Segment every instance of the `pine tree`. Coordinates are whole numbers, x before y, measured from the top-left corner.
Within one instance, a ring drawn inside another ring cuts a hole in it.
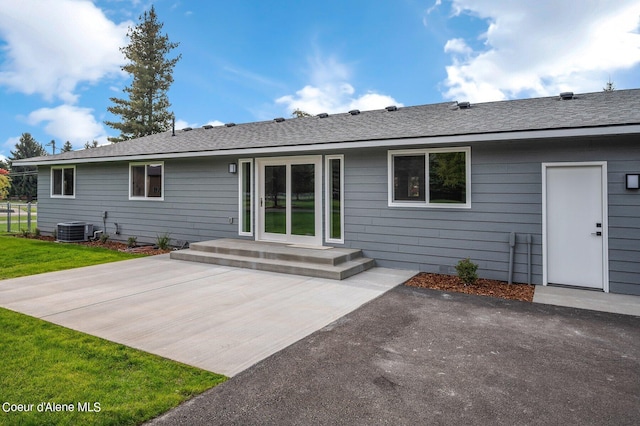
[[[37,169],[35,166],[11,167],[12,185],[11,195],[21,197],[25,197],[30,201],[37,196]],[[43,146],[39,143],[28,133],[23,133],[15,147],[15,151],[10,151],[9,162],[11,166],[13,161],[23,159],[48,155]]]
[[[160,34],[163,24],[158,21],[153,5],[149,11],[140,16],[139,22],[134,28],[130,28],[127,35],[130,41],[128,45],[120,49],[129,62],[121,68],[133,77],[132,85],[122,90],[128,94],[128,99],[110,98],[114,105],[107,108],[109,112],[122,118],[121,122],[104,121],[106,125],[120,131],[120,135],[109,139],[112,143],[162,132],[170,129],[173,113],[169,111],[170,104],[167,93],[173,81],[173,68],[180,59],[181,55],[171,59],[166,58],[170,51],[180,45],[169,41],[168,36]]]
[[[61,147],[61,152],[69,152],[73,150],[73,147],[70,141],[66,141],[62,148]]]

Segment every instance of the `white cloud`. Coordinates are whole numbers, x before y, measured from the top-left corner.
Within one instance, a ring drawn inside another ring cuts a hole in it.
[[[200,127],[200,124],[196,123],[189,123],[188,121],[180,119],[176,119],[175,126],[176,130],[184,129],[184,128],[188,127],[195,128]],[[212,120],[204,124],[203,126],[205,125],[220,126],[225,124],[220,121],[216,120]]]
[[[48,100],[59,99],[67,103],[76,103],[78,96],[75,92],[78,85],[85,82],[95,83],[106,75],[120,73],[120,67],[124,62],[124,58],[118,49],[127,43],[126,38],[127,27],[133,24],[129,21],[117,24],[107,19],[103,12],[90,1],[84,0],[0,0],[0,35],[6,44],[3,48],[5,60],[0,66],[0,84],[20,93],[41,95]]]
[[[446,42],[444,49],[445,53],[466,54],[471,54],[472,50],[465,42],[462,38],[454,38],[456,39],[451,39]]]
[[[19,136],[15,137],[11,137],[6,140],[1,146],[0,152],[1,151],[3,151],[7,153],[15,149],[16,144],[18,144],[20,140]],[[6,161],[7,157],[1,154],[0,155],[0,159],[4,159]]]
[[[98,123],[93,115],[93,110],[89,108],[84,108],[68,105],[63,105],[53,108],[42,108],[32,112],[27,118],[28,125],[37,125],[45,121],[44,130],[55,138],[61,145],[68,140],[77,148],[83,147],[86,142],[90,142],[96,140],[100,143],[107,143],[107,136],[105,130],[101,123]]]
[[[377,93],[373,90],[363,94],[357,94],[356,90],[350,82],[352,73],[349,67],[334,58],[322,58],[317,55],[309,60],[311,84],[305,86],[293,95],[287,95],[276,99],[276,103],[285,106],[289,113],[299,109],[313,115],[324,112],[331,113],[344,112],[353,109],[367,110],[380,109],[390,105],[403,106],[390,96]]]
[[[615,71],[628,69],[640,63],[640,35],[638,31],[640,12],[640,3],[636,0],[614,0],[590,2],[577,6],[574,0],[540,0],[534,3],[505,0],[454,0],[451,5],[454,15],[466,14],[487,22],[485,32],[477,34],[478,39],[484,42],[484,49],[474,51],[462,38],[449,39],[444,50],[452,55],[452,64],[447,67],[444,97],[475,102],[520,97],[553,95],[566,90],[584,92],[601,90],[610,74],[615,82]]]

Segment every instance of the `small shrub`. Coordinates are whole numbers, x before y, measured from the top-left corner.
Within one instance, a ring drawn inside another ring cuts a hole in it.
[[[137,245],[137,238],[132,236],[127,238],[127,246],[130,248],[136,247]]]
[[[39,228],[36,227],[34,233],[35,237],[37,237],[37,238],[41,236],[41,232]]]
[[[20,232],[23,238],[29,238],[31,237],[31,233],[28,229],[24,228],[25,229],[21,229]]]
[[[466,286],[473,285],[478,278],[477,271],[478,265],[470,261],[470,257],[459,261],[455,268],[457,272],[458,276],[465,285]]]
[[[170,238],[169,233],[165,233],[162,235],[157,235],[156,240],[156,244],[159,249],[163,250],[167,250],[169,247],[170,242]]]
[[[52,237],[53,235],[54,240],[57,240],[57,227],[55,228],[54,229],[52,233]]]
[[[109,234],[105,233],[102,233],[100,236],[100,241],[103,245],[104,244],[108,241],[110,237]]]

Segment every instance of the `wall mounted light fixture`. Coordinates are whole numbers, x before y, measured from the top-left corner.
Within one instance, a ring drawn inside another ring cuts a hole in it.
[[[232,174],[238,173],[237,172],[237,164],[235,163],[229,163],[228,166],[228,172]]]
[[[626,189],[630,189],[634,190],[640,189],[640,174],[626,174]]]

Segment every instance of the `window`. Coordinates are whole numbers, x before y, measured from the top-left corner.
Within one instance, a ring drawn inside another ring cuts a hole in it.
[[[130,199],[140,199],[163,200],[163,183],[164,179],[163,168],[163,163],[134,163],[130,165]]]
[[[51,197],[62,197],[75,198],[75,165],[70,167],[54,167],[51,171]]]
[[[344,155],[332,155],[325,157],[325,172],[326,180],[325,187],[326,191],[325,198],[325,231],[325,238],[327,242],[334,243],[344,243]]]
[[[448,148],[424,150],[389,151],[389,206],[440,207],[455,207],[470,208],[470,147],[463,148]]]
[[[239,235],[245,235],[249,236],[253,235],[253,219],[252,215],[253,207],[253,175],[252,171],[253,167],[253,163],[251,159],[242,159],[238,161],[239,165]]]

